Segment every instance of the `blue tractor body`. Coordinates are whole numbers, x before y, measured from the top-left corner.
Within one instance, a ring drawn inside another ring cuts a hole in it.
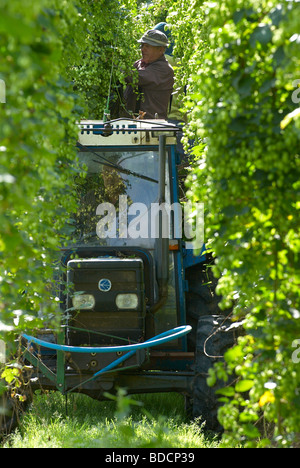
[[[62,393],[81,392],[100,400],[105,398],[106,392],[113,393],[122,386],[131,394],[154,392],[179,392],[194,402],[194,416],[202,415],[208,422],[208,427],[214,429],[216,420],[215,403],[206,384],[207,370],[219,356],[233,341],[218,339],[228,328],[225,317],[220,314],[203,243],[203,214],[201,210],[192,216],[194,208],[189,206],[179,179],[180,155],[177,149],[177,127],[165,121],[151,121],[119,119],[110,122],[92,121],[81,121],[77,148],[79,164],[86,175],[74,181],[78,197],[78,212],[72,215],[75,225],[74,239],[61,252],[61,275],[55,280],[59,290],[61,326],[57,332],[46,327],[33,335],[23,334],[24,361],[32,366],[31,388],[57,390]],[[209,342],[216,347],[208,353],[205,348],[208,337],[214,337]]]

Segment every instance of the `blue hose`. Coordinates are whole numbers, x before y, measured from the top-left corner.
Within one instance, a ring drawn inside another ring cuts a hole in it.
[[[93,375],[92,380],[96,379],[99,375],[110,371],[116,367],[122,362],[134,355],[138,350],[156,346],[186,335],[191,331],[192,327],[188,325],[186,325],[162,333],[144,342],[131,345],[106,347],[77,347],[65,345],[60,345],[47,342],[25,334],[21,335],[30,343],[31,342],[47,348],[59,351],[79,353],[104,353],[129,351],[127,353],[120,357],[110,364]]]
[[[53,350],[77,353],[106,353],[119,352],[134,351],[160,345],[167,342],[188,334],[191,330],[191,326],[186,325],[162,333],[144,342],[130,345],[119,346],[103,347],[78,347],[65,345],[61,345],[47,342],[36,338],[26,334],[21,335],[28,341]]]

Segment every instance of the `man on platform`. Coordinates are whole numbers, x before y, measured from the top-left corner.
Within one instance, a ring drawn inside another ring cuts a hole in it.
[[[145,119],[152,119],[156,118],[163,119],[167,119],[170,102],[174,84],[174,73],[173,69],[165,57],[165,52],[168,45],[168,38],[164,33],[158,30],[150,30],[145,33],[143,37],[138,41],[141,45],[142,58],[135,62],[134,66],[138,72],[137,90],[135,89],[133,76],[126,77],[127,87],[124,93],[125,105],[129,115],[136,114]]]

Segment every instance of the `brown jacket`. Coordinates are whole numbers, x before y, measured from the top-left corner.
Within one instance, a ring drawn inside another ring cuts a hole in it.
[[[153,119],[157,113],[159,119],[167,119],[168,109],[174,84],[174,70],[164,56],[158,59],[158,60],[147,65],[144,63],[142,59],[135,62],[134,66],[138,71],[138,92],[143,94],[139,98],[138,94],[133,90],[132,83],[132,77],[128,77],[126,80],[128,84],[124,94],[126,109],[134,113],[139,113],[140,110],[147,113],[144,118]]]

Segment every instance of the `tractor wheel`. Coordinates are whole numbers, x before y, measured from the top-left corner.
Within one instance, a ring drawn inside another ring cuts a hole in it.
[[[223,359],[224,353],[230,348],[236,344],[236,333],[233,328],[229,326],[233,323],[224,316],[220,315],[204,316],[199,318],[197,332],[197,339],[195,363],[195,376],[193,394],[193,418],[201,417],[201,421],[205,422],[205,430],[217,432],[222,432],[222,427],[219,422],[217,417],[218,409],[220,405],[218,401],[219,396],[214,393],[224,386],[224,382],[218,380],[213,387],[209,387],[207,383],[208,371],[217,362]]]
[[[212,267],[213,260],[209,263],[202,263],[189,268],[186,271],[186,279],[188,282],[188,291],[186,294],[187,323],[192,326],[192,331],[188,336],[188,345],[189,351],[194,351],[196,346],[197,336],[197,327],[198,321],[201,316],[214,315],[220,315],[222,312],[219,307],[219,302],[221,301],[221,297],[216,294],[217,279],[213,275],[211,265]],[[226,311],[225,314],[228,315],[230,311]]]

